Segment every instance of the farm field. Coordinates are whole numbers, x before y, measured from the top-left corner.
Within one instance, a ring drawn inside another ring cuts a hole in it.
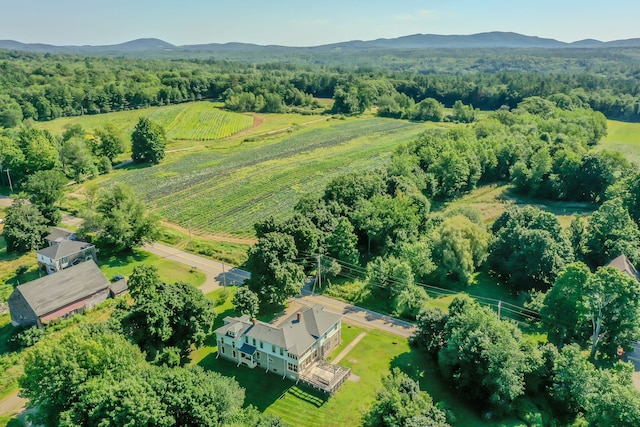
[[[604,149],[621,152],[628,160],[640,165],[640,123],[631,123],[609,120],[608,123],[608,134],[601,142],[597,149]]]
[[[411,141],[428,126],[434,126],[380,118],[362,118],[343,120],[321,120],[309,126],[283,136],[242,142],[232,148],[201,150],[196,153],[171,153],[164,162],[157,166],[122,170],[106,177],[102,184],[112,181],[123,181],[132,186],[137,193],[144,197],[152,208],[167,220],[201,233],[253,237],[253,223],[270,215],[285,216],[303,193],[319,192],[329,180],[342,173],[385,165],[397,145]]]
[[[37,123],[37,126],[56,134],[62,134],[70,125],[79,124],[89,133],[106,124],[111,124],[120,134],[123,139],[128,142],[132,131],[139,117],[146,117],[162,126],[165,130],[167,139],[171,141],[208,141],[222,139],[249,128],[254,124],[254,116],[224,111],[219,108],[219,104],[203,101],[161,107],[156,107],[95,115],[90,115],[62,118],[53,121]]]

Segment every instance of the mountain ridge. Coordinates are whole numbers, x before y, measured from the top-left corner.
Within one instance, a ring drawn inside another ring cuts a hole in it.
[[[635,38],[603,42],[592,38],[568,43],[549,38],[524,35],[519,33],[494,31],[467,35],[412,34],[395,38],[381,38],[373,40],[354,40],[314,46],[299,47],[276,45],[263,45],[238,42],[197,44],[191,45],[174,45],[158,38],[142,38],[111,45],[68,45],[60,46],[42,43],[23,43],[13,40],[0,40],[0,49],[45,53],[91,54],[111,53],[174,52],[198,52],[270,50],[309,51],[332,51],[380,49],[440,49],[499,48],[534,48],[549,49],[574,48],[640,47],[640,38]]]

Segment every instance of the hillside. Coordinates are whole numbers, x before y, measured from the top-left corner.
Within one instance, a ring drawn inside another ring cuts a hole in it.
[[[96,55],[107,55],[148,56],[154,53],[161,53],[176,57],[189,56],[196,52],[220,53],[225,52],[273,52],[294,54],[339,51],[426,49],[483,49],[506,48],[535,49],[586,48],[640,47],[640,38],[603,42],[591,39],[568,43],[552,39],[526,35],[510,32],[499,32],[495,31],[468,35],[417,34],[388,39],[380,39],[364,41],[356,40],[324,45],[304,47],[270,46],[232,42],[176,46],[165,41],[153,38],[144,38],[113,45],[95,46],[59,46],[37,43],[28,44],[12,40],[0,40],[0,49],[5,49],[44,53],[58,53]]]

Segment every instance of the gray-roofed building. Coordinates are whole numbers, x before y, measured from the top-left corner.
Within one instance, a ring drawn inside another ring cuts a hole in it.
[[[49,246],[53,246],[58,244],[66,240],[76,240],[77,236],[76,232],[65,228],[59,227],[51,227],[50,232],[45,238]]]
[[[640,276],[635,268],[624,254],[614,259],[606,265],[615,268],[626,274],[631,277],[640,282]]]
[[[113,298],[123,295],[127,293],[128,293],[128,284],[126,279],[122,278],[113,282],[109,285],[110,296]]]
[[[53,275],[48,275],[22,285],[17,286],[9,298],[8,303],[13,324],[27,326],[36,325],[40,327],[54,319],[61,318],[66,318],[90,308],[106,300],[109,294],[109,282],[93,261],[88,261]]]
[[[89,260],[97,262],[95,246],[89,243],[79,241],[65,240],[58,244],[41,249],[36,252],[38,263],[41,269],[48,274],[52,274],[69,267],[80,263]]]
[[[339,346],[341,339],[341,315],[330,312],[320,305],[304,307],[276,326],[255,320],[251,320],[248,316],[235,317],[226,317],[223,325],[215,331],[218,345],[218,356],[251,368],[260,367],[270,372],[289,378],[297,382],[301,381],[315,388],[332,393],[347,379],[351,371],[345,368],[327,363],[325,359],[333,349]]]

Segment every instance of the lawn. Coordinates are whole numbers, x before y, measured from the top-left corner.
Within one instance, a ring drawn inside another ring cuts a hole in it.
[[[206,276],[196,268],[184,265],[175,261],[160,257],[140,249],[134,249],[130,254],[117,254],[106,256],[98,255],[99,262],[98,263],[101,270],[107,278],[119,275],[129,276],[136,265],[145,264],[157,266],[161,280],[169,283],[173,283],[179,281],[185,281],[197,287],[201,286],[206,281]]]
[[[510,184],[490,184],[481,186],[456,200],[442,204],[434,203],[433,210],[444,210],[461,206],[468,206],[478,211],[485,222],[490,225],[507,209],[511,206],[533,206],[556,215],[564,228],[568,227],[574,215],[589,215],[597,209],[596,205],[584,202],[568,202],[534,199],[514,193]]]
[[[436,401],[444,400],[447,406],[454,411],[458,419],[457,426],[523,425],[516,420],[503,420],[495,422],[485,422],[438,377],[437,367],[424,359],[420,353],[411,348],[406,340],[378,330],[368,330],[343,322],[342,329],[342,344],[331,354],[330,359],[336,356],[361,333],[367,334],[342,360],[339,364],[351,368],[354,377],[348,381],[331,397],[299,385],[273,374],[268,374],[261,370],[238,367],[234,363],[216,358],[215,335],[209,338],[207,346],[192,353],[192,361],[210,370],[235,378],[246,391],[245,405],[255,405],[259,410],[279,416],[289,425],[304,426],[341,426],[360,425],[362,418],[375,399],[376,390],[380,387],[382,377],[388,375],[392,367],[397,366],[420,382],[422,388],[432,394]],[[216,328],[220,326],[225,316],[235,315],[231,301],[235,287],[225,290],[218,290],[206,295],[216,303]]]
[[[640,123],[631,123],[609,120],[608,123],[608,135],[602,140],[596,149],[605,149],[622,153],[628,160],[640,165]]]

